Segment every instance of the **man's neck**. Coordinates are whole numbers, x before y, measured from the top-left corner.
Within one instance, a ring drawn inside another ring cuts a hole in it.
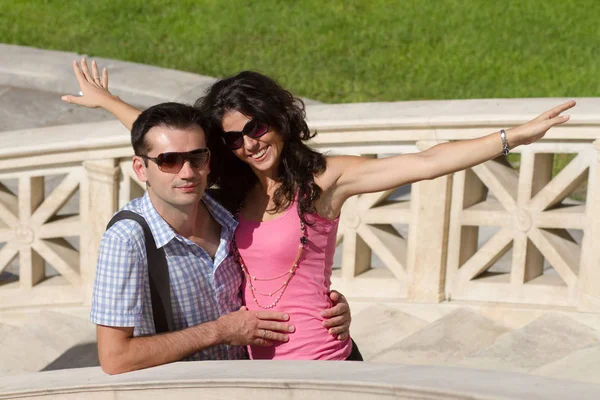
[[[210,214],[203,201],[199,200],[196,204],[184,207],[174,207],[163,202],[155,200],[152,192],[149,192],[149,196],[152,203],[158,213],[171,227],[174,231],[180,235],[188,238],[192,236],[197,236],[202,229],[198,226],[200,221],[206,221],[209,219],[204,217]]]

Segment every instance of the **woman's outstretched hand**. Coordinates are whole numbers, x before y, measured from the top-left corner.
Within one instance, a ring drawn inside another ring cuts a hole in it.
[[[66,102],[90,108],[95,108],[102,107],[103,102],[108,98],[113,97],[108,88],[108,72],[106,68],[102,69],[102,74],[100,75],[96,61],[91,61],[91,72],[85,58],[81,58],[81,67],[77,61],[73,61],[73,69],[81,91],[79,96],[69,95],[62,96],[61,99]]]
[[[522,125],[509,130],[507,130],[507,139],[511,148],[532,143],[542,138],[549,129],[556,125],[562,124],[568,121],[570,117],[569,115],[560,115],[565,111],[574,107],[576,103],[574,100],[570,100],[541,114],[534,119]]]

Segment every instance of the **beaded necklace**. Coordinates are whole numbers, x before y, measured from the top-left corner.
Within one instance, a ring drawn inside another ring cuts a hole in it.
[[[235,235],[233,236],[232,247],[236,258],[241,267],[253,297],[254,303],[259,307],[265,309],[272,309],[280,301],[290,281],[295,274],[300,259],[303,251],[303,247],[307,244],[306,229],[305,224],[300,217],[300,226],[301,234],[299,247],[295,258],[290,269],[279,276],[266,278],[262,278],[250,275],[248,270],[240,253],[236,242]],[[286,277],[282,285],[275,290],[269,293],[264,293],[257,290],[253,282],[260,281],[272,281]],[[277,294],[277,296],[271,304],[267,305],[260,304],[257,298],[257,294],[264,296],[272,297]],[[238,222],[241,210],[241,204],[234,217]],[[298,213],[300,214],[299,208]]]

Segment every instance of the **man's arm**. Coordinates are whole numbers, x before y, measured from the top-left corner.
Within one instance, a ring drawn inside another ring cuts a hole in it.
[[[247,311],[243,306],[240,310],[223,316],[217,320],[195,326],[178,331],[155,335],[140,337],[133,337],[134,327],[113,327],[97,325],[98,352],[100,363],[103,371],[109,374],[117,374],[165,364],[178,361],[208,347],[220,344],[271,346],[274,340],[284,342],[288,340],[288,336],[282,332],[293,332],[294,327],[288,324],[276,320],[286,321],[289,317],[283,313],[263,311],[255,312]]]
[[[208,323],[180,331],[157,335],[141,337],[133,337],[134,327],[113,327],[97,325],[98,356],[103,371],[109,374],[117,374],[150,367],[164,364],[180,360],[203,348],[208,347],[217,343],[216,336]]]
[[[158,365],[179,360],[215,344],[244,345],[250,344],[268,346],[274,341],[288,341],[288,336],[280,332],[293,332],[294,327],[279,321],[288,321],[288,316],[282,313],[262,311],[250,312],[243,307],[238,311],[224,315],[217,320],[178,331],[143,337],[133,337],[134,326],[138,326],[143,322],[144,286],[147,274],[147,266],[142,255],[142,228],[136,222],[130,220],[118,222],[104,234],[100,247],[92,302],[91,319],[97,326],[99,358],[104,371],[110,374],[120,373]]]

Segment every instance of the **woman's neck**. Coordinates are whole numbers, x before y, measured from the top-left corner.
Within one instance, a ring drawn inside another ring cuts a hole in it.
[[[252,213],[260,213],[256,210],[261,210],[260,214],[266,213],[271,214],[273,213],[274,205],[274,193],[281,184],[273,180],[264,181],[260,180],[252,187],[244,202],[244,208],[253,210]]]
[[[262,194],[271,197],[275,191],[280,185],[274,174],[269,174],[254,170],[255,174],[258,180],[258,184],[255,190],[259,190]]]

